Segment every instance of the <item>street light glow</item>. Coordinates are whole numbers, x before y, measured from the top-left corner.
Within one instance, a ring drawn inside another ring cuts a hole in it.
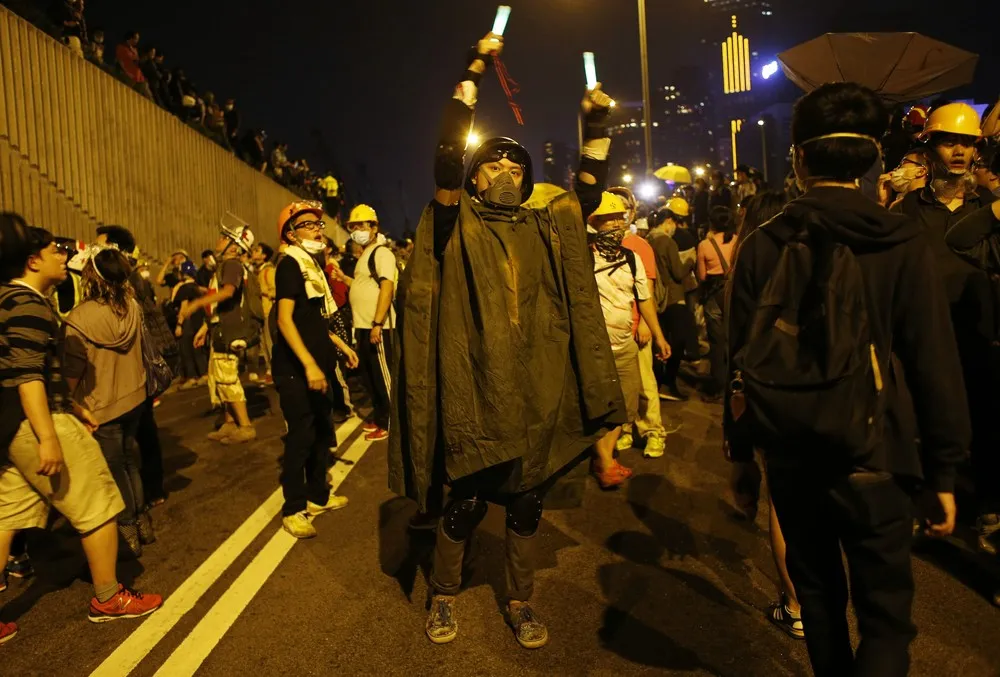
[[[646,182],[639,187],[639,193],[641,198],[645,200],[652,200],[656,198],[658,192],[657,187],[653,182]]]
[[[696,176],[700,177],[704,176],[706,172],[705,168],[701,167],[697,167],[696,166],[695,171]]]
[[[481,138],[477,132],[469,130],[470,131],[467,137],[467,147],[473,148],[477,148],[481,142]]]
[[[778,72],[779,66],[777,61],[772,61],[762,67],[761,73],[761,77],[766,80],[770,78]]]
[[[633,180],[633,178],[631,174],[626,173],[622,177],[622,182],[626,184],[631,184]]]
[[[758,126],[764,127],[763,126],[765,125],[765,121],[763,119],[759,119],[757,122]]]

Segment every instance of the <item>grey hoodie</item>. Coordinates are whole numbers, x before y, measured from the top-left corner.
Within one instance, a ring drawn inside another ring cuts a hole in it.
[[[143,364],[140,331],[142,324],[142,312],[138,302],[131,300],[125,317],[118,317],[108,305],[95,301],[87,301],[75,308],[65,319],[63,375],[68,379],[80,379],[72,394],[74,399],[92,412],[100,425],[112,421],[134,409],[146,400],[146,372]]]

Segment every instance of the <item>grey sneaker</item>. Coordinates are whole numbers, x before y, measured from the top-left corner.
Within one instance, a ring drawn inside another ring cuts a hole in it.
[[[130,522],[118,522],[118,533],[127,546],[130,553],[136,558],[141,557],[143,551],[141,542],[139,536],[139,531],[137,522],[134,521]]]
[[[528,649],[535,649],[543,647],[548,642],[548,634],[546,626],[536,615],[528,603],[519,603],[513,604],[509,603],[507,610],[507,619],[514,631],[516,639],[521,646]]]
[[[151,516],[148,510],[139,514],[137,522],[139,538],[140,542],[144,545],[149,545],[156,542],[156,537]]]
[[[981,552],[992,555],[997,555],[998,551],[994,536],[1000,529],[1000,515],[987,513],[988,514],[981,514],[977,519],[976,525],[978,533],[978,547]]]
[[[425,626],[426,633],[431,642],[438,644],[443,644],[451,642],[456,638],[458,628],[455,616],[455,596],[433,595],[431,602],[431,608]]]

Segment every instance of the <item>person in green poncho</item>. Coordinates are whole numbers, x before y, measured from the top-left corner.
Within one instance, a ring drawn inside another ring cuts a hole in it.
[[[506,617],[522,647],[539,648],[548,641],[547,629],[529,604],[534,582],[535,535],[540,521],[544,496],[554,482],[586,458],[593,443],[625,420],[625,407],[597,290],[584,222],[600,203],[607,176],[608,136],[605,124],[612,101],[598,85],[583,98],[583,148],[575,189],[539,209],[522,208],[533,188],[532,160],[523,146],[509,138],[489,139],[475,150],[466,173],[465,153],[480,81],[490,56],[502,51],[502,37],[490,33],[474,47],[463,76],[445,110],[435,161],[436,191],[416,230],[414,248],[397,293],[399,347],[393,384],[388,478],[393,491],[416,500],[422,512],[440,510],[431,582],[432,596],[426,631],[431,642],[443,644],[457,637],[455,597],[459,590],[466,542],[493,502],[506,509]],[[451,490],[442,510],[441,491],[446,484]]]

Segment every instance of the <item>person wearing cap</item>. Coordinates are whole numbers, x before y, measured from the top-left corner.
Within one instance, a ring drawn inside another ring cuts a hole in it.
[[[367,439],[373,441],[384,440],[389,436],[391,369],[395,336],[396,316],[393,301],[398,280],[398,270],[395,256],[380,231],[378,217],[374,209],[361,203],[353,208],[346,223],[352,241],[363,248],[355,267],[353,277],[342,276],[343,281],[350,287],[349,299],[353,321],[355,345],[358,353],[360,374],[372,402],[373,411],[370,419],[362,425]]]
[[[987,209],[997,198],[989,191],[979,186],[973,168],[977,143],[981,137],[980,117],[974,108],[964,103],[949,103],[932,110],[920,135],[926,146],[930,161],[930,181],[924,189],[908,193],[893,209],[914,219],[923,226],[935,255],[935,270],[947,293],[953,327],[958,343],[973,432],[970,450],[976,488],[981,546],[990,550],[989,540],[1000,528],[1000,456],[995,452],[1000,446],[1000,429],[994,420],[1000,403],[996,382],[1000,375],[994,344],[998,339],[998,304],[989,276],[983,269],[964,260],[947,243],[946,234],[965,218]],[[968,244],[964,228],[953,241],[960,245]]]
[[[737,205],[744,204],[746,200],[757,192],[757,185],[752,181],[751,174],[753,170],[746,164],[741,164],[736,169],[734,178],[736,183],[735,190],[735,198]]]
[[[248,347],[248,339],[255,329],[259,335],[260,327],[246,327],[242,310],[247,272],[241,259],[252,250],[255,238],[248,225],[233,227],[223,226],[214,251],[221,265],[210,283],[209,293],[188,303],[178,314],[178,321],[183,322],[199,310],[206,309],[207,320],[198,331],[193,342],[196,349],[208,342],[210,347],[208,371],[208,384],[212,405],[224,407],[225,417],[223,425],[206,437],[224,444],[239,444],[256,440],[256,431],[248,414],[246,398],[239,376],[240,353]]]
[[[586,219],[600,204],[608,170],[609,135],[605,124],[613,102],[599,85],[587,91],[581,105],[583,116],[582,158],[574,190],[536,209],[522,207],[533,191],[532,157],[518,141],[503,137],[489,139],[476,148],[466,171],[465,158],[480,81],[489,61],[502,50],[503,38],[489,33],[472,50],[463,74],[445,111],[434,160],[435,193],[416,230],[415,246],[400,284],[400,355],[389,440],[389,479],[392,490],[415,499],[424,512],[445,483],[452,489],[438,524],[430,583],[432,599],[424,630],[432,643],[443,644],[457,638],[456,604],[467,541],[487,513],[489,502],[502,506],[506,514],[506,619],[522,648],[537,649],[548,642],[548,630],[529,602],[534,590],[535,552],[544,496],[562,473],[588,458],[590,445],[625,422],[625,408],[598,293],[586,236]]]
[[[630,427],[637,420],[641,387],[638,346],[633,334],[633,302],[638,306],[639,314],[651,333],[660,360],[668,360],[671,350],[659,327],[655,305],[642,258],[621,245],[627,231],[626,215],[629,210],[621,196],[604,191],[599,207],[589,216],[587,229],[594,260],[594,272],[604,318],[626,407],[626,426]],[[631,477],[632,471],[618,462],[613,456],[623,429],[619,425],[595,443],[595,453],[592,472],[603,490],[619,486]]]
[[[879,145],[889,118],[877,93],[850,82],[824,84],[797,101],[792,114],[793,168],[804,194],[741,242],[734,262],[727,305],[729,365],[733,364],[770,311],[760,305],[791,239],[808,226],[849,250],[858,278],[830,277],[831,293],[861,291],[870,331],[870,352],[887,364],[893,355],[888,379],[874,378],[873,389],[881,382],[885,421],[873,428],[870,419],[856,418],[854,433],[871,443],[854,446],[826,430],[815,430],[816,445],[804,450],[800,442],[760,435],[755,414],[731,393],[723,422],[729,460],[733,461],[732,486],[741,503],[759,470],[753,460],[756,447],[766,460],[767,483],[785,540],[787,568],[801,605],[801,622],[812,667],[818,677],[853,675],[908,675],[909,647],[917,632],[911,618],[914,588],[911,559],[913,500],[906,490],[922,482],[931,506],[923,525],[928,536],[945,537],[955,529],[955,478],[969,439],[969,426],[956,347],[942,286],[928,271],[934,268],[933,246],[919,222],[887,211],[861,193],[857,181],[881,155]],[[804,353],[775,348],[766,360],[775,371],[818,368]],[[831,424],[822,401],[809,391],[795,417],[814,416],[818,426]],[[768,609],[768,619],[790,631],[796,621],[783,602]],[[854,649],[846,610],[849,595],[855,611],[860,642]],[[808,284],[803,280],[771,298],[775,304],[793,303],[786,298]],[[817,255],[817,240],[811,236],[802,245]],[[778,329],[797,334],[799,327],[787,321]]]
[[[678,389],[677,378],[681,363],[688,351],[697,351],[697,335],[692,311],[687,305],[685,285],[692,275],[696,262],[696,256],[682,259],[676,239],[681,233],[691,235],[682,227],[689,216],[689,205],[681,198],[671,198],[665,207],[659,211],[647,240],[652,247],[656,256],[658,278],[666,292],[658,301],[659,324],[672,348],[670,357],[660,371],[661,398],[672,402],[685,402],[688,398]]]
[[[350,368],[358,366],[358,356],[330,327],[337,309],[325,271],[324,214],[320,202],[295,201],[282,210],[278,218],[278,236],[286,248],[275,272],[275,305],[271,316],[275,338],[272,355],[272,372],[288,431],[284,441],[280,482],[283,490],[282,527],[295,538],[312,538],[317,533],[312,521],[317,515],[346,506],[349,499],[332,494],[327,475],[330,451],[338,445],[332,419],[333,389],[337,384],[338,350],[343,353]]]

